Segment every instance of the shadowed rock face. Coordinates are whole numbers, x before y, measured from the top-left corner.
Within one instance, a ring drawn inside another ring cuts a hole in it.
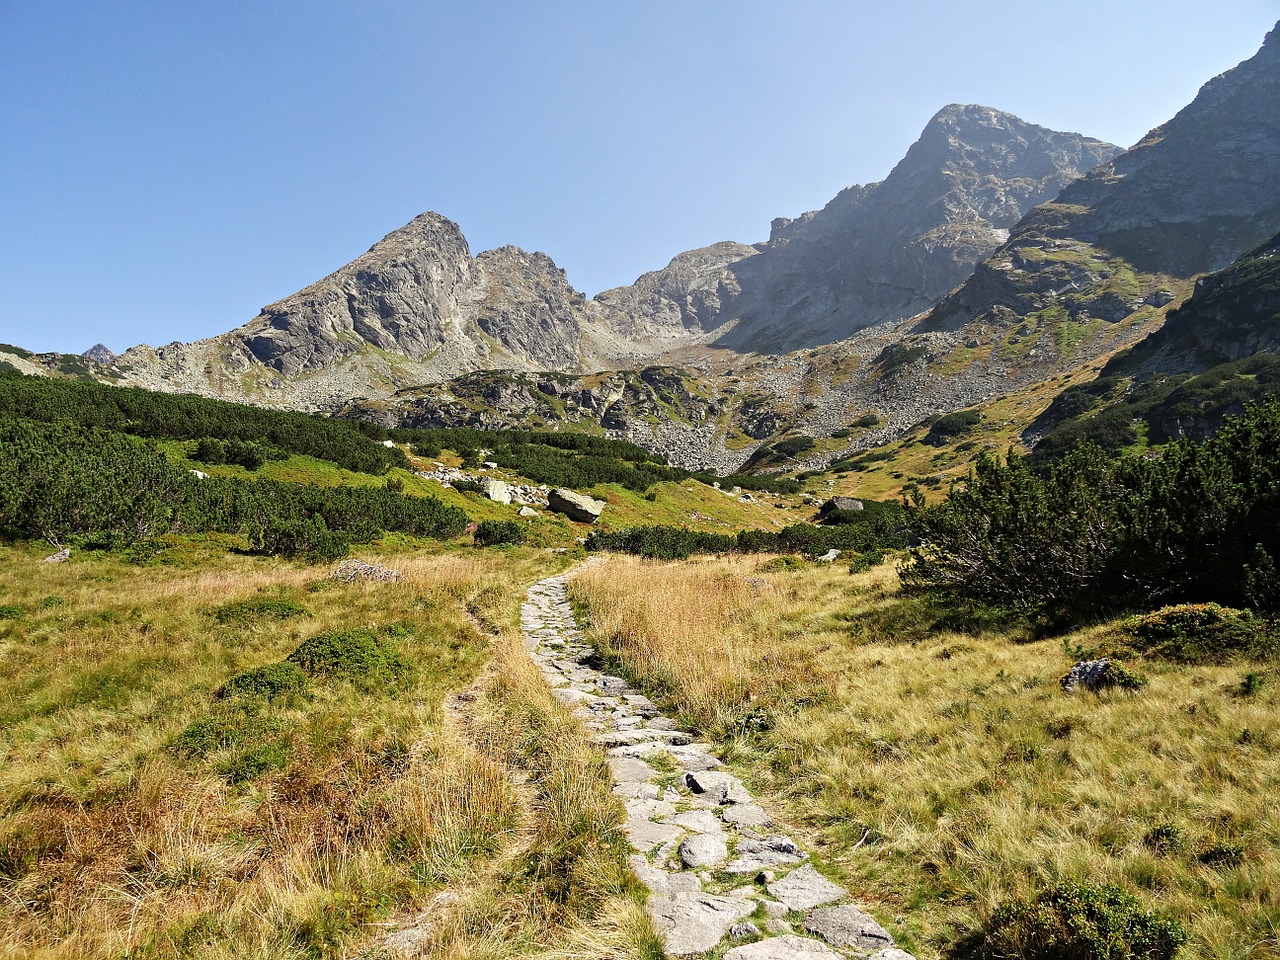
[[[679,255],[666,269],[642,276],[633,286],[603,292],[597,300],[627,315],[634,330],[699,333],[717,330],[716,344],[742,350],[776,352],[833,342],[875,323],[907,317],[925,309],[970,274],[975,264],[996,249],[1027,210],[1057,194],[1065,184],[1118,153],[1118,147],[1078,135],[1047,130],[987,107],[951,105],[939,112],[884,182],[845,189],[824,208],[792,220],[776,219],[766,245],[719,244]]]
[[[427,212],[387,236],[362,256],[323,279],[286,298],[264,308],[258,318],[233,333],[259,362],[287,375],[317,368],[356,352],[364,344],[417,359],[438,348],[460,316],[460,302],[473,274],[470,250],[457,225],[438,215]]]
[[[1273,30],[1256,56],[1205,84],[1193,102],[1126,152],[1065,187],[1055,201],[1033,210],[1015,227],[1009,240],[980,266],[962,287],[941,301],[920,327],[924,329],[957,329],[969,323],[1005,327],[1070,295],[1073,314],[1085,305],[1091,316],[1118,319],[1141,305],[1101,302],[1106,283],[1125,270],[1183,278],[1222,267],[1280,229],[1280,109],[1280,30]]]

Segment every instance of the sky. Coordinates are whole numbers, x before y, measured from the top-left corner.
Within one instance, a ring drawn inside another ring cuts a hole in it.
[[[589,296],[663,266],[678,252],[722,240],[766,240],[771,219],[819,208],[845,186],[883,180],[935,112],[948,103],[983,103],[1042,125],[1129,145],[1190,101],[1202,83],[1252,55],[1280,16],[1280,0],[1024,0],[1004,2],[937,0],[381,0],[0,0],[0,340],[37,351],[81,352],[99,341],[114,349],[212,336],[248,322],[262,308],[336,269],[424,210],[435,210],[459,223],[474,252],[510,243],[549,254]]]

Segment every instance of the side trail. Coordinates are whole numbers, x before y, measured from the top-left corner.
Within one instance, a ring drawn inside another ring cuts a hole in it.
[[[540,581],[531,587],[521,613],[526,648],[545,675],[556,697],[584,721],[594,742],[607,751],[617,794],[625,802],[628,818],[624,830],[635,852],[629,860],[636,875],[650,891],[648,910],[670,956],[693,956],[728,946],[724,960],[825,960],[869,956],[874,960],[913,960],[873,918],[848,902],[847,891],[823,877],[792,838],[773,832],[771,818],[736,778],[723,771],[709,744],[697,743],[628,682],[597,669],[598,654],[585,640],[567,599],[565,574]]]

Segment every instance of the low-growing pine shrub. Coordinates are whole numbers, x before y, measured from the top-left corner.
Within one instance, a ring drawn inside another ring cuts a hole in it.
[[[1077,881],[1065,881],[1054,885],[1030,901],[1012,900],[996,908],[985,928],[980,955],[989,960],[1170,960],[1186,940],[1185,928],[1177,920],[1143,909],[1135,897],[1115,885],[1096,886]]]
[[[1276,655],[1277,644],[1267,621],[1246,610],[1240,610],[1211,603],[1168,606],[1134,620],[1130,623],[1135,645],[1147,655],[1187,663],[1224,663],[1240,657],[1264,658]]]
[[[220,686],[214,693],[215,700],[240,695],[256,695],[271,699],[285,695],[303,692],[307,687],[308,677],[296,663],[285,661],[263,665],[244,672],[233,677]]]
[[[256,597],[238,601],[233,601],[215,608],[212,613],[217,622],[225,624],[243,624],[256,619],[271,619],[282,620],[297,616],[307,615],[308,611],[295,601],[278,597]]]
[[[392,687],[406,681],[412,673],[412,663],[403,656],[389,637],[380,637],[366,628],[344,632],[330,631],[306,640],[285,659],[312,677],[346,680],[363,689]]]
[[[475,545],[483,547],[506,544],[518,545],[525,542],[525,529],[518,521],[510,521],[485,520],[478,523],[474,536]]]

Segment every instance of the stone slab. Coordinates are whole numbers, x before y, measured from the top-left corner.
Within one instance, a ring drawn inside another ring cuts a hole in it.
[[[721,942],[731,926],[754,912],[755,906],[753,902],[744,898],[685,893],[651,897],[647,908],[655,927],[662,937],[666,954],[673,956],[688,956],[712,950]]]
[[[793,910],[804,911],[835,901],[846,895],[846,890],[827,880],[810,864],[805,864],[783,878],[771,883],[767,887],[769,894]]]

